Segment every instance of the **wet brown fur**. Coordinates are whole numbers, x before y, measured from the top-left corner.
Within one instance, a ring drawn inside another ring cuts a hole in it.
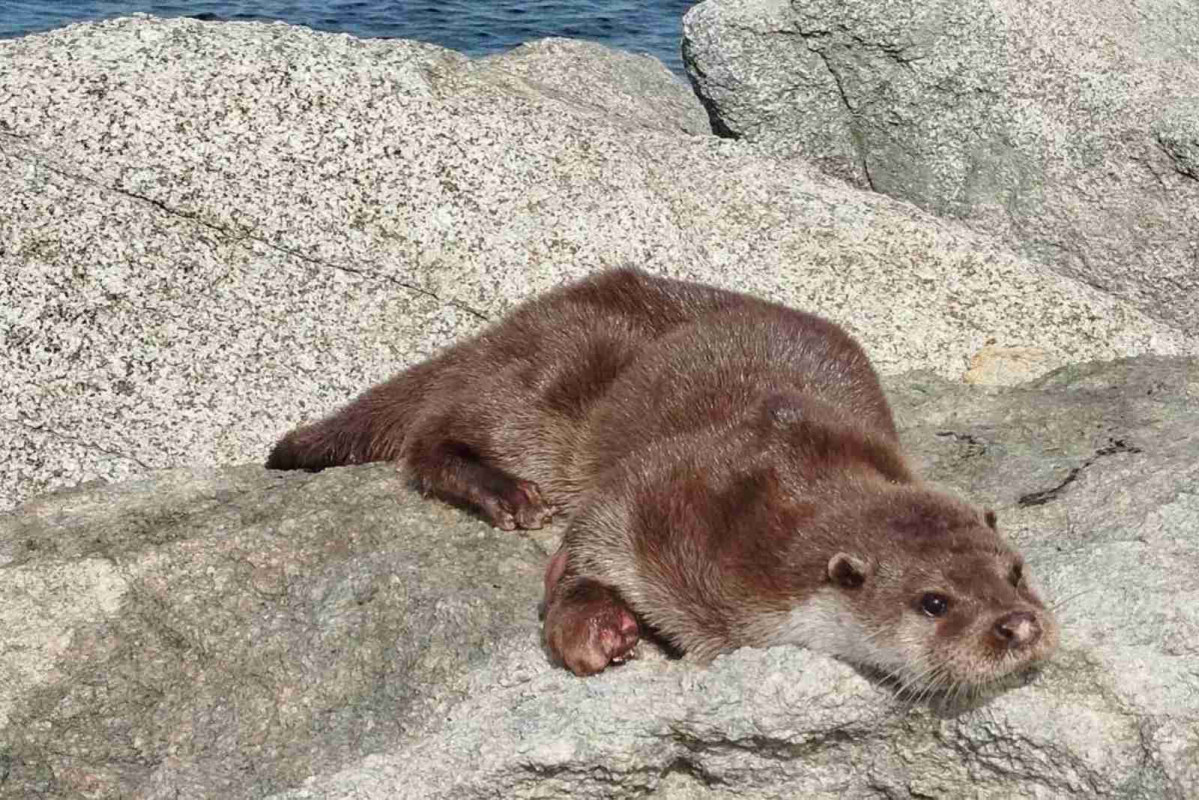
[[[745,295],[620,269],[536,297],[484,332],[372,388],[333,416],[283,436],[268,458],[267,467],[312,469],[377,460],[399,461],[423,491],[475,507],[499,527],[538,527],[556,511],[570,517],[562,548],[547,570],[545,636],[552,656],[582,675],[628,656],[645,622],[683,650],[705,657],[743,645],[805,644],[887,672],[911,688],[955,688],[986,683],[1047,655],[1056,643],[1056,626],[1022,575],[1018,556],[995,531],[994,516],[920,484],[902,457],[890,409],[863,351],[841,328],[821,318]],[[950,598],[949,612],[934,619],[920,607],[929,592]]]

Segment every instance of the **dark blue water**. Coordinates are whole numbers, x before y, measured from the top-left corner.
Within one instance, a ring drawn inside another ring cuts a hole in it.
[[[623,49],[655,55],[676,71],[681,72],[679,49],[682,15],[697,0],[409,0],[261,0],[257,2],[198,0],[191,2],[156,2],[152,0],[0,0],[0,38],[12,37],[77,22],[143,12],[164,16],[186,16],[209,20],[280,20],[326,31],[343,32],[362,37],[408,38],[439,44],[474,56],[506,50],[526,41],[547,36],[562,36],[595,40]]]

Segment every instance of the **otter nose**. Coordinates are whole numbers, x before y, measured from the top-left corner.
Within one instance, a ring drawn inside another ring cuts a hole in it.
[[[1041,627],[1035,615],[1026,611],[1013,611],[1003,616],[995,623],[994,630],[997,637],[1002,641],[1006,642],[1007,647],[1013,649],[1029,646],[1038,640],[1042,632]]]

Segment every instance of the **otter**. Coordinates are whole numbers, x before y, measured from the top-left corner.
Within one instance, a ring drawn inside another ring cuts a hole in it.
[[[995,515],[920,482],[904,459],[889,405],[863,349],[843,329],[827,319],[740,293],[623,269],[594,275],[527,301],[495,325],[368,390],[331,416],[283,435],[266,460],[268,469],[314,469],[381,460],[398,462],[423,493],[473,508],[499,529],[539,528],[557,514],[568,518],[562,545],[546,567],[542,639],[553,660],[581,676],[629,658],[641,636],[651,631],[688,656],[706,659],[742,646],[804,645],[881,673],[910,691],[976,691],[1046,658],[1056,646],[1057,624],[1032,587],[1022,558],[998,532]]]

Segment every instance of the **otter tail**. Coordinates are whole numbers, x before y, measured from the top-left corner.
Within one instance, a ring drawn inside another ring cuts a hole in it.
[[[400,453],[409,421],[415,416],[424,397],[429,364],[422,364],[368,390],[331,415],[315,423],[302,426],[284,435],[271,450],[265,465],[269,469],[318,471],[328,467],[377,461],[396,460]]]

